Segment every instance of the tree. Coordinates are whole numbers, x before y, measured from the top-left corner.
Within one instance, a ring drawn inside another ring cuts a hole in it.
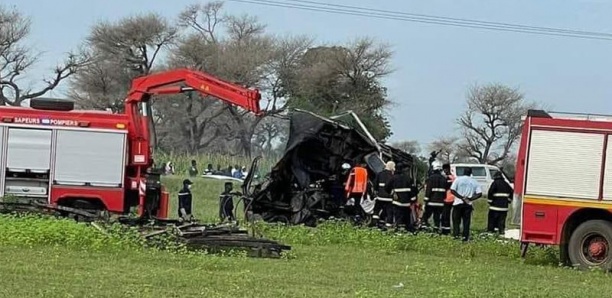
[[[449,137],[442,137],[434,141],[427,147],[431,153],[433,151],[438,152],[438,159],[443,162],[448,163],[467,162],[470,158],[468,153],[463,150],[460,141],[458,137],[451,136]]]
[[[421,152],[421,148],[417,140],[410,140],[408,141],[403,141],[397,142],[392,144],[392,146],[405,152],[415,156],[420,154]]]
[[[222,120],[214,120],[210,124],[221,123],[231,128],[223,139],[227,142],[236,142],[239,153],[250,158],[253,143],[257,138],[256,133],[260,123],[266,117],[282,113],[287,107],[284,88],[285,78],[289,77],[303,54],[310,45],[311,40],[304,37],[274,37],[265,33],[265,26],[254,17],[245,15],[241,16],[221,15],[223,3],[216,1],[201,5],[199,4],[190,6],[182,12],[179,18],[181,26],[187,30],[187,35],[179,42],[178,51],[173,52],[171,59],[175,65],[182,65],[202,70],[224,79],[248,86],[257,86],[266,97],[263,101],[263,115],[255,116],[242,108],[223,103],[222,111],[217,115]],[[226,35],[218,29],[226,28]]]
[[[134,77],[150,73],[154,68],[161,52],[171,44],[177,36],[177,28],[173,26],[164,18],[157,14],[151,13],[126,17],[116,22],[102,22],[95,25],[88,36],[86,42],[87,49],[91,56],[95,57],[94,61],[82,69],[73,79],[71,96],[78,100],[78,105],[83,108],[104,109],[110,109],[117,112],[123,109],[123,103],[131,82]]]
[[[0,4],[0,104],[18,106],[27,100],[39,97],[56,88],[62,81],[76,73],[79,68],[85,65],[88,61],[88,57],[80,53],[68,53],[67,57],[64,62],[56,66],[51,77],[43,80],[43,86],[36,89],[28,87],[24,88],[18,81],[25,75],[30,68],[36,64],[41,53],[34,51],[33,47],[26,44],[26,40],[30,33],[31,24],[31,20],[15,9],[8,9]]]
[[[334,46],[322,46],[309,49],[302,59],[296,72],[289,79],[286,85],[292,107],[306,109],[325,116],[329,116],[351,110],[357,114],[377,140],[383,141],[391,135],[390,126],[384,114],[386,107],[391,103],[387,98],[386,90],[379,81],[392,72],[390,65],[392,53],[388,45],[376,43],[372,38],[361,38],[344,47]]]
[[[517,89],[498,84],[489,84],[481,86],[476,85],[470,88],[467,97],[467,110],[458,118],[457,122],[461,129],[464,142],[460,143],[460,148],[466,152],[480,163],[491,164],[497,164],[505,159],[520,135],[522,127],[521,117],[526,114],[527,109],[534,108],[534,104],[525,102],[524,95]]]

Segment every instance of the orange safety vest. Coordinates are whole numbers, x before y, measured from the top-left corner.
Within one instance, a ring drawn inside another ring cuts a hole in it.
[[[446,203],[450,203],[454,202],[454,198],[455,198],[450,189],[450,187],[447,191],[446,197],[444,201]],[[447,176],[447,181],[451,183],[455,180],[455,176],[451,174]]]
[[[357,166],[352,169],[350,173],[346,183],[345,190],[348,196],[355,193],[361,193],[363,196],[366,192],[368,179],[367,176],[368,174],[366,169],[362,167]]]

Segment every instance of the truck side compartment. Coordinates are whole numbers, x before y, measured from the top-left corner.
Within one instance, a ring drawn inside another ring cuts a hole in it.
[[[515,183],[515,199],[519,200],[521,205],[521,214],[513,218],[521,223],[521,242],[561,246],[561,259],[583,267],[589,264],[605,264],[612,268],[612,262],[604,261],[609,250],[610,239],[604,239],[606,234],[612,236],[612,230],[608,231],[606,227],[612,227],[612,118],[580,119],[573,117],[565,117],[554,118],[547,114],[535,113],[529,113],[524,122],[517,163],[517,173]]]

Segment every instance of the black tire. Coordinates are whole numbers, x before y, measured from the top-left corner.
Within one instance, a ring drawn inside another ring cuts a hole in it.
[[[46,98],[34,98],[30,100],[30,107],[35,109],[44,110],[70,111],[74,109],[74,102],[72,101],[58,99]]]
[[[571,235],[568,246],[568,254],[572,265],[583,270],[595,267],[608,271],[612,270],[612,253],[610,250],[612,246],[612,223],[604,220],[591,220],[580,224]]]

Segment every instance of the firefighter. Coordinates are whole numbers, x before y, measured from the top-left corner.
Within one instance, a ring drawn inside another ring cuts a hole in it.
[[[425,212],[423,216],[424,222],[424,227],[429,227],[429,217],[433,216],[435,231],[440,231],[440,224],[441,216],[444,205],[444,200],[446,196],[447,187],[447,179],[441,174],[442,166],[440,162],[434,161],[432,164],[432,175],[428,178],[424,200],[425,206]]]
[[[232,192],[233,188],[233,184],[230,182],[226,182],[224,185],[224,191],[220,194],[219,199],[219,217],[222,222],[227,220],[230,221],[234,221],[235,219],[233,212],[234,209]]]
[[[451,220],[452,208],[454,200],[454,196],[450,190],[450,188],[456,177],[451,173],[451,169],[450,164],[447,163],[442,166],[443,172],[447,180],[447,188],[446,197],[444,201],[444,205],[441,217],[441,231],[443,235],[448,235],[451,231]]]
[[[188,178],[183,181],[183,187],[178,194],[178,214],[180,219],[188,221],[193,220],[192,211],[192,197],[191,188],[193,184]]]
[[[402,228],[409,232],[414,232],[414,224],[416,221],[416,216],[413,211],[412,205],[417,202],[418,189],[411,178],[409,170],[411,168],[406,167],[400,171],[399,175],[394,175],[384,188],[388,193],[392,193],[393,202],[392,203],[394,209],[393,213],[395,217],[395,222],[397,229]]]
[[[494,234],[496,228],[500,234],[504,234],[505,230],[505,224],[509,205],[512,199],[513,188],[507,183],[500,172],[496,172],[494,176],[494,180],[491,185],[488,192],[488,200],[489,206],[487,231]]]
[[[470,234],[471,217],[473,210],[473,202],[482,196],[482,190],[480,185],[476,180],[471,177],[472,173],[472,169],[468,167],[464,171],[463,175],[456,178],[451,186],[451,192],[455,197],[453,205],[452,218],[452,233],[455,238],[459,238],[460,225],[463,224],[463,229],[462,233],[463,241],[468,241]]]
[[[376,195],[375,200],[374,212],[372,218],[374,221],[378,221],[379,227],[391,227],[393,220],[393,199],[391,195],[391,191],[387,191],[386,185],[393,177],[395,169],[395,163],[392,161],[388,161],[385,166],[385,170],[378,174],[374,180],[373,187]]]
[[[361,200],[365,197],[367,193],[368,177],[368,173],[365,165],[361,164],[352,168],[350,172],[345,186],[346,197],[348,201],[347,201],[346,205],[353,206],[353,215],[357,216],[361,216],[363,214],[361,206]]]

